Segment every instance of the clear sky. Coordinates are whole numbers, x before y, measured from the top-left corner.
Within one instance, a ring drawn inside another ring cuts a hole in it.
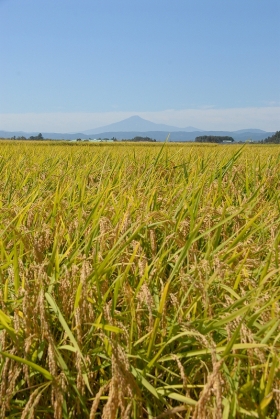
[[[280,130],[280,0],[0,0],[0,20],[1,24],[0,47],[0,130],[23,130],[67,132],[86,130],[114,122],[136,114],[154,122],[171,124],[183,127],[191,125],[201,129],[232,129],[257,128],[271,131]]]

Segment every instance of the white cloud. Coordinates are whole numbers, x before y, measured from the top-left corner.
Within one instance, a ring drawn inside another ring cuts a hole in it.
[[[154,112],[123,112],[119,111],[99,113],[65,113],[61,112],[53,113],[0,114],[0,130],[14,131],[43,132],[58,132],[62,133],[75,132],[79,132],[90,129],[95,128],[119,121],[133,115],[138,115],[144,118],[157,123],[163,123],[180,127],[193,126],[200,129],[209,130],[235,130],[249,128],[257,128],[269,131],[275,131],[280,129],[280,106],[270,106],[268,107],[234,108],[220,109],[209,107],[205,107],[198,109],[169,110]]]

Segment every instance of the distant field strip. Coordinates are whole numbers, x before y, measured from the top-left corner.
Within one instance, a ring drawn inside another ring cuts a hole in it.
[[[109,419],[150,418],[228,419],[243,418],[280,419],[280,368],[279,361],[280,339],[280,146],[168,144],[80,144],[1,141],[0,149],[0,418],[42,419],[97,418]]]

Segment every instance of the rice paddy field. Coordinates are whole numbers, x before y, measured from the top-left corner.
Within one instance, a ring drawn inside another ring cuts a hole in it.
[[[280,292],[280,146],[227,146],[184,144],[117,144],[105,145],[15,142],[1,141],[0,149],[0,418],[43,419],[89,418],[93,419],[182,418],[187,419],[280,418],[280,308],[279,304]]]

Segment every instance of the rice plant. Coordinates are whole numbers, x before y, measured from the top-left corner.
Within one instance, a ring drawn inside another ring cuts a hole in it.
[[[190,418],[195,419],[280,418],[280,370],[279,361],[280,317],[279,232],[280,166],[280,148],[276,146],[238,146],[151,144],[74,145],[55,143],[4,142],[0,143],[0,388],[0,418],[104,418]]]

